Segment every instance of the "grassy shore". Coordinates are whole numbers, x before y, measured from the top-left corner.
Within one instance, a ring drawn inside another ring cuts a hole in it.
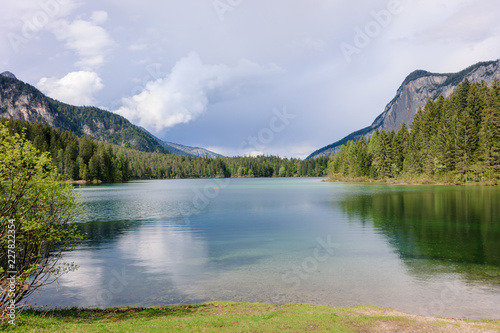
[[[7,332],[147,332],[465,332],[500,332],[500,320],[468,320],[425,317],[404,314],[388,308],[362,307],[331,307],[301,304],[287,304],[283,305],[243,303],[215,302],[206,304],[144,308],[84,309],[72,309],[43,312],[30,310],[25,311],[16,318],[16,326],[7,325],[2,327]]]
[[[355,177],[335,175],[329,177],[326,181],[335,182],[358,183],[386,184],[388,185],[435,185],[458,186],[498,186],[500,185],[499,181],[495,179],[479,181],[464,181],[458,180],[452,177],[437,177],[415,176],[403,176],[396,178],[379,179],[375,180],[367,177]]]

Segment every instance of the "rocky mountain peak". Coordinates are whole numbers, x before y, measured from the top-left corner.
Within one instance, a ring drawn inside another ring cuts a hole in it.
[[[430,72],[423,70],[415,70],[406,77],[402,84],[403,86],[412,81],[419,79],[423,77],[431,76],[434,75]]]
[[[500,79],[500,60],[487,62],[481,62],[467,68],[459,72],[443,74],[439,73],[432,73],[422,70],[417,70],[408,75],[403,82],[392,101],[389,102],[382,113],[378,116],[370,126],[357,131],[330,145],[324,147],[312,153],[308,158],[315,158],[323,156],[327,156],[336,151],[350,140],[356,141],[362,137],[368,138],[375,130],[398,131],[403,123],[410,125],[419,108],[424,106],[429,99],[436,100],[442,95],[446,97],[453,93],[458,84],[467,79],[471,82],[485,82],[490,85],[496,77]]]
[[[4,72],[0,74],[2,76],[14,79],[17,79],[15,75],[12,73],[8,71],[4,71]]]

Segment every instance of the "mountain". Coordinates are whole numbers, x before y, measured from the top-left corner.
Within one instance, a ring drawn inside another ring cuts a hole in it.
[[[445,74],[430,73],[426,71],[420,70],[415,71],[406,77],[392,101],[387,104],[383,113],[378,116],[371,125],[350,134],[342,139],[320,149],[312,153],[307,159],[316,158],[323,156],[328,156],[333,152],[337,151],[341,146],[352,140],[355,141],[363,136],[367,139],[375,130],[398,131],[403,123],[410,125],[419,108],[424,106],[429,99],[433,100],[437,100],[441,94],[446,98],[454,91],[457,85],[466,79],[472,82],[479,82],[484,81],[491,84],[495,78],[500,78],[500,60],[486,62],[481,62],[467,68],[457,73]]]
[[[15,75],[13,73],[6,71],[2,73],[1,72],[0,76],[6,77],[14,79],[17,79]]]
[[[156,137],[145,129],[141,127],[138,127],[153,137],[166,149],[171,153],[177,155],[190,156],[206,158],[212,158],[223,157],[223,155],[218,154],[203,148],[186,146],[184,145],[164,141]]]
[[[160,144],[170,152],[170,153],[178,155],[190,156],[206,158],[212,158],[223,157],[223,155],[218,154],[203,148],[186,146],[184,145],[168,142],[160,140]]]
[[[117,114],[94,107],[78,107],[63,103],[46,96],[34,87],[19,80],[11,72],[2,72],[0,76],[0,117],[14,119],[21,119],[32,122],[40,122],[62,130],[66,130],[74,133],[79,136],[88,135],[97,140],[114,144],[125,147],[148,152],[169,153],[193,156],[213,157],[219,155],[203,149],[167,143],[157,138],[140,127],[133,124],[125,118]]]

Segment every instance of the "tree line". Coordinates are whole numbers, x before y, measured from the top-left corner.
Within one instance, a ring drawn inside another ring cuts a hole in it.
[[[77,136],[72,132],[64,131],[39,123],[32,123],[21,120],[13,120],[1,119],[12,135],[24,133],[24,137],[31,142],[35,148],[42,152],[49,152],[53,165],[63,180],[110,181],[124,181],[136,179],[166,179],[240,177],[306,177],[325,176],[328,165],[328,157],[305,161],[294,158],[289,159],[275,156],[205,158],[139,151],[97,141],[87,136]]]
[[[416,114],[410,129],[404,123],[399,131],[376,131],[367,140],[363,137],[356,142],[350,141],[331,156],[328,173],[331,179],[336,180],[418,179],[424,181],[462,184],[468,182],[474,182],[497,185],[500,181],[500,81],[496,79],[490,87],[484,82],[472,83],[465,79],[447,99],[441,96],[435,101],[430,100]]]

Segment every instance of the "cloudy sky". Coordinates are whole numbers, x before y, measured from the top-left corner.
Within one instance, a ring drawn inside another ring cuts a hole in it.
[[[350,1],[330,0],[177,0],[88,0],[34,0],[12,1],[3,0],[0,16],[0,71],[9,70],[20,79],[35,86],[51,97],[71,104],[97,106],[122,115],[167,141],[207,148],[227,156],[261,153],[292,157],[305,157],[313,151],[371,123],[393,97],[398,87],[409,73],[417,69],[439,72],[455,72],[475,63],[500,58],[500,3],[496,0],[354,0]]]

